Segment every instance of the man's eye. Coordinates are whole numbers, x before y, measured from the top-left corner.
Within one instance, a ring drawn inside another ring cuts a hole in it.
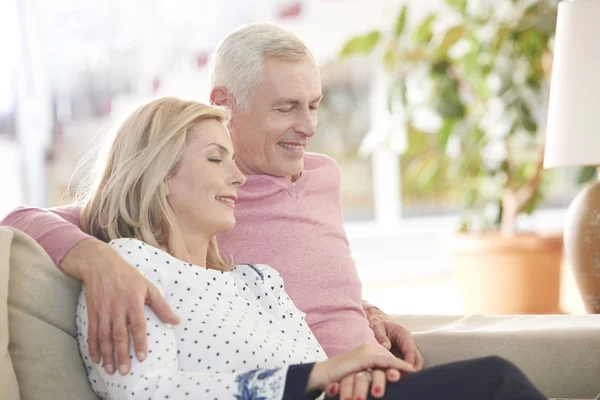
[[[292,111],[291,110],[293,109],[291,108],[281,108],[277,110],[280,112],[285,113]]]

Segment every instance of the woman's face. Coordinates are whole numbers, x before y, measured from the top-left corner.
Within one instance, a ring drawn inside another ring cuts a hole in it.
[[[208,119],[198,122],[188,133],[185,148],[179,165],[166,181],[167,193],[167,199],[177,218],[178,223],[184,234],[201,235],[207,238],[231,230],[235,225],[234,212],[237,190],[245,181],[245,177],[235,165],[232,142],[226,129],[222,123],[215,119]]]

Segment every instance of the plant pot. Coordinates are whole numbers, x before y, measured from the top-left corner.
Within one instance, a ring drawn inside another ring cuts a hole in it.
[[[463,298],[463,311],[468,314],[545,314],[560,313],[559,303],[560,287],[560,272],[563,244],[562,234],[555,234],[547,236],[532,234],[520,234],[510,237],[492,234],[456,234],[447,241],[447,247],[454,259],[457,282]]]

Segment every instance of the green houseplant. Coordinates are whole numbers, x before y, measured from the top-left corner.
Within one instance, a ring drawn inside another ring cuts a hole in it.
[[[543,170],[544,123],[552,57],[551,53],[556,21],[557,0],[446,0],[443,8],[429,14],[409,28],[409,10],[406,5],[401,8],[389,32],[373,31],[351,38],[342,49],[341,57],[368,54],[379,57],[389,79],[388,106],[396,123],[387,138],[403,134],[409,143],[402,157],[403,174],[425,193],[442,190],[455,195],[464,212],[461,228],[452,245],[464,283],[463,287],[472,306],[469,311],[498,312],[555,312],[558,306],[558,283],[561,247],[560,237],[552,237],[537,244],[540,235],[522,235],[517,232],[517,216],[533,212],[542,200],[549,176]],[[555,252],[551,259],[540,259],[525,250],[527,261],[517,261],[515,257],[521,257],[524,244],[535,253]],[[510,304],[492,304],[482,299],[493,297],[517,298]],[[490,267],[488,276],[482,276],[482,264],[498,264],[499,272]],[[540,299],[522,298],[521,291],[539,292]],[[581,182],[591,178],[595,171],[586,168],[580,175]],[[544,291],[539,280],[546,281],[552,287]],[[539,264],[550,264],[552,268],[539,269]],[[525,284],[516,284],[516,280],[526,280]],[[506,268],[507,263],[520,266]],[[528,273],[523,263],[530,265]],[[506,284],[499,283],[503,276]]]

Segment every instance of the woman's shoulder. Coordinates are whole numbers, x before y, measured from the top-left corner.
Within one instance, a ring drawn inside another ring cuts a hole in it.
[[[233,266],[232,271],[245,271],[250,270],[260,276],[266,273],[273,274],[280,276],[279,272],[272,267],[268,265],[264,264],[249,263],[239,264]]]
[[[133,238],[118,238],[109,242],[109,245],[114,248],[117,253],[127,262],[138,269],[142,273],[150,267],[153,272],[158,272],[157,270],[164,272],[170,269],[179,263],[184,264],[183,261],[178,260],[161,249],[155,247],[148,244],[141,240]]]
[[[255,278],[261,280],[265,282],[276,280],[282,280],[280,273],[272,267],[268,265],[264,264],[240,264],[233,267],[233,271],[239,275],[246,277],[250,277]]]
[[[134,238],[119,238],[111,240],[108,244],[116,249],[119,248],[125,248],[129,249],[138,248],[142,248],[148,245],[141,240]]]

